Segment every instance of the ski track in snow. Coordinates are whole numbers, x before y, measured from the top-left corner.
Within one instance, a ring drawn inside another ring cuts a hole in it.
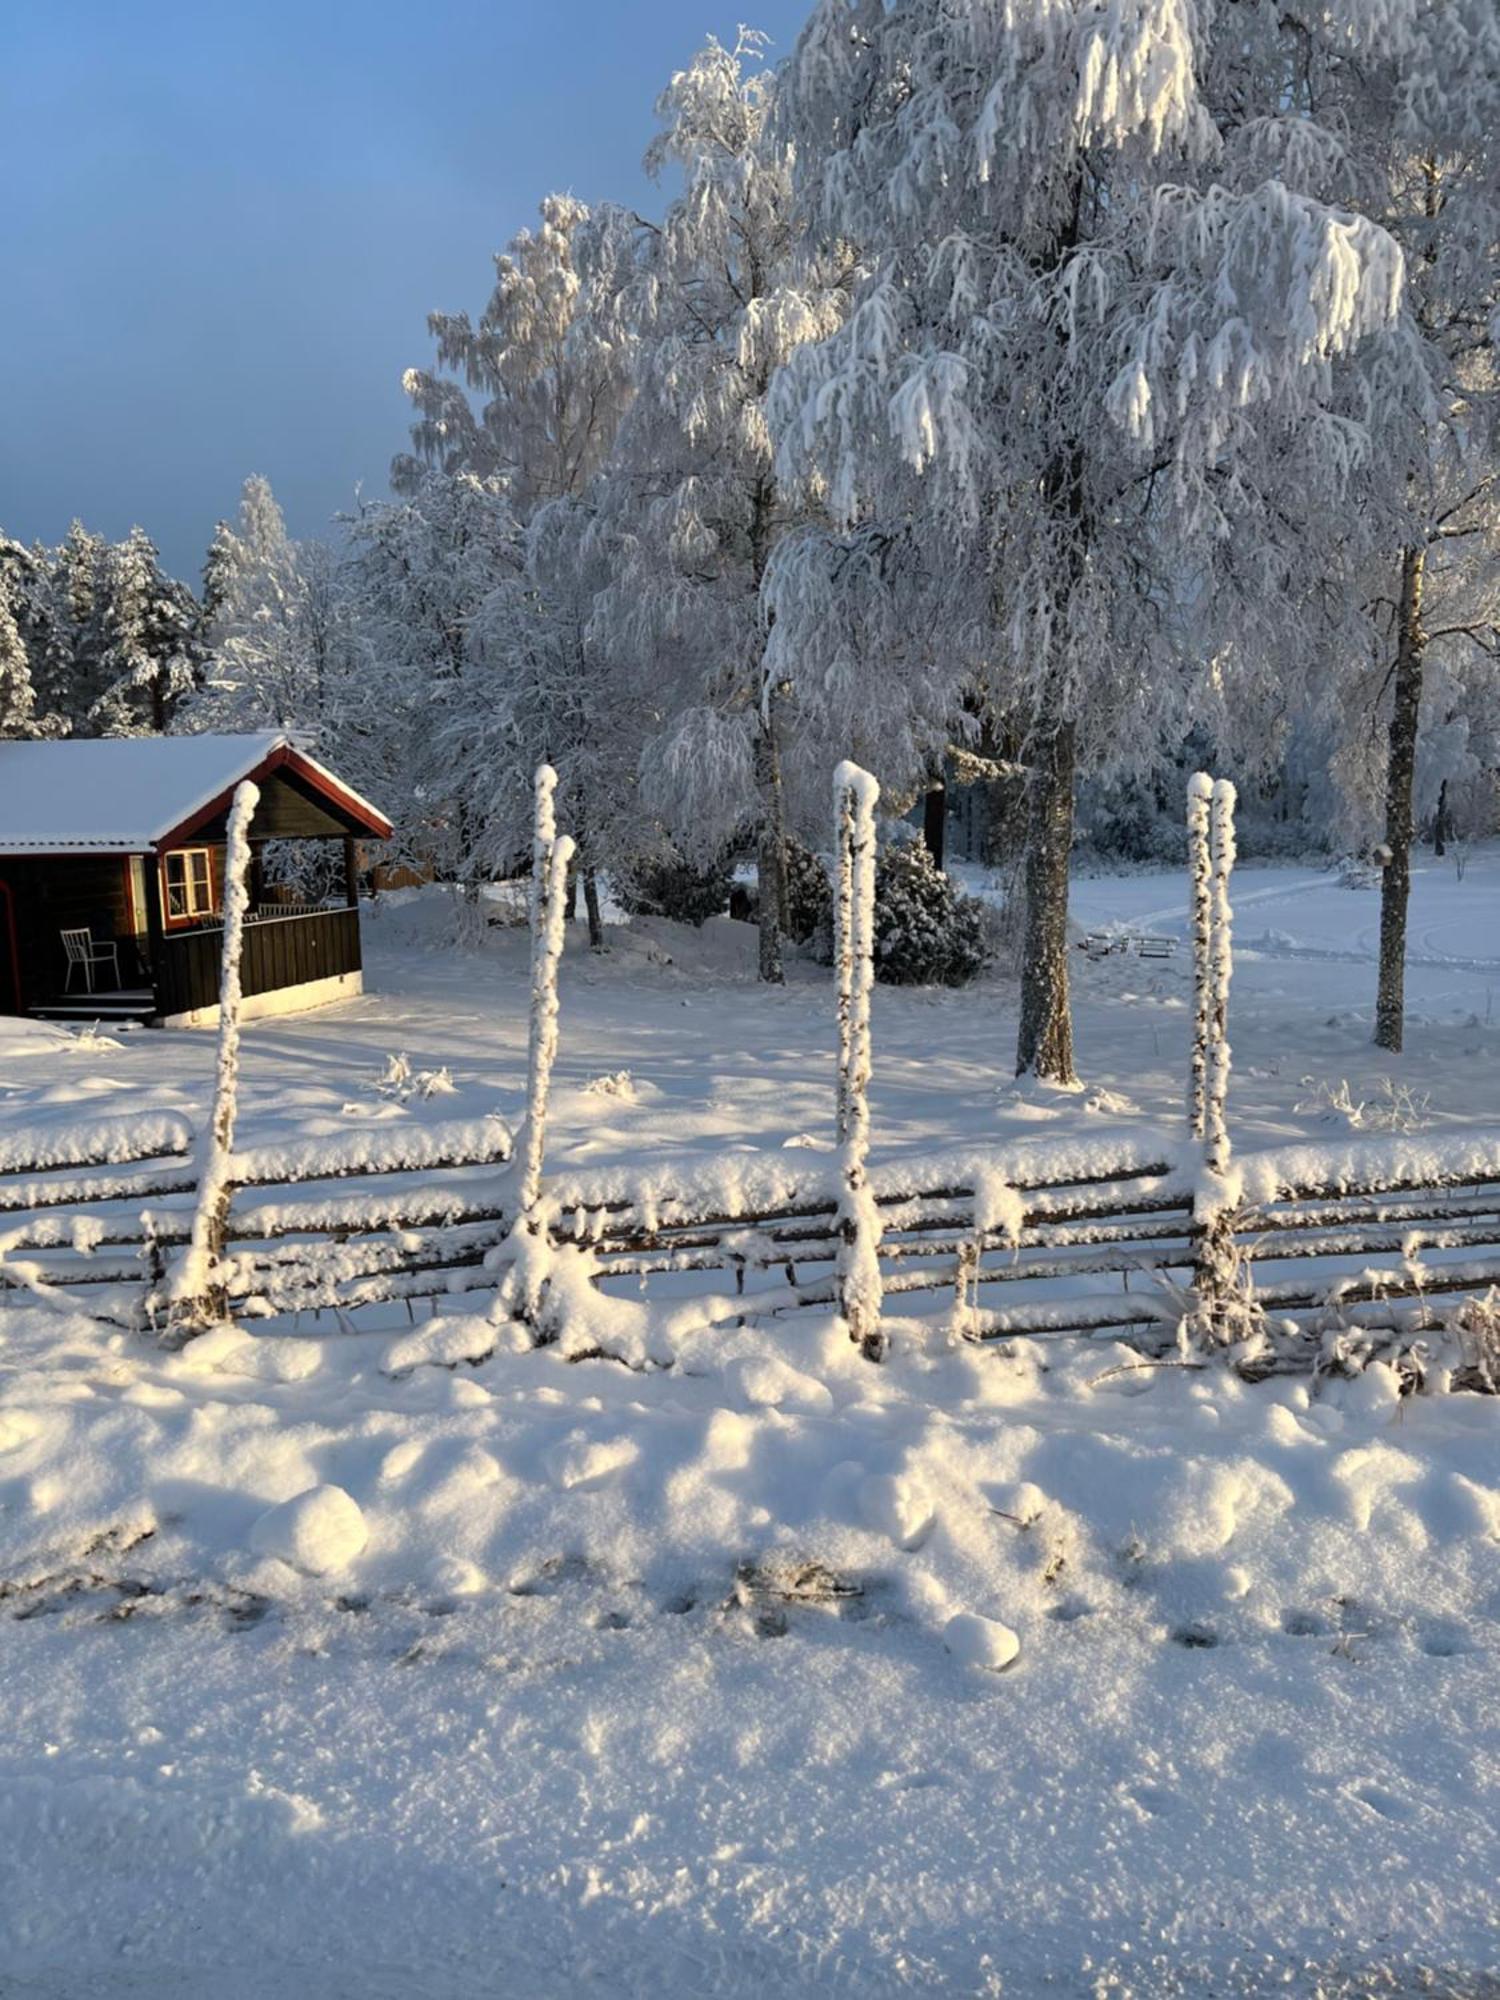
[[[884,1369],[861,1362],[826,1319],[697,1339],[661,1374],[502,1348],[479,1367],[381,1370],[404,1322],[346,1337],[329,1322],[164,1353],[66,1314],[0,1308],[0,1995],[400,1999],[612,1995],[1437,1993],[1493,1999],[1500,1976],[1500,1450],[1495,1403],[1473,1396],[1399,1403],[1384,1370],[1327,1390],[1130,1367],[1118,1348],[948,1352],[901,1330]],[[565,964],[549,1165],[591,1170],[653,1154],[832,1142],[833,1036],[828,976],[796,964],[784,992],[756,990],[753,931],[724,923],[690,935],[647,924]],[[246,1027],[243,1145],[313,1147],[520,1111],[526,1032],[525,938],[500,934],[482,957],[440,950],[434,899],[399,899],[369,923],[369,996],[325,1014]],[[1370,899],[1294,871],[1247,871],[1237,907],[1326,909],[1328,959],[1240,956],[1233,984],[1231,1126],[1246,1145],[1348,1133],[1308,1083],[1346,1078],[1356,1099],[1388,1075],[1426,1097],[1434,1137],[1500,1122],[1500,1030],[1487,1026],[1484,963],[1414,963],[1407,1055],[1369,1049],[1370,978],[1350,973]],[[1186,1077],[1186,964],[1074,963],[1080,1054],[1099,1107],[1011,1088],[1012,989],[875,994],[872,1153],[1176,1124]],[[0,1023],[0,1137],[141,1111],[200,1116],[213,1064],[211,1036],[121,1035],[118,1044]],[[1418,876],[1413,935],[1500,936],[1500,854],[1480,853],[1465,878]],[[1076,918],[1155,930],[1186,914],[1154,877],[1080,881]],[[383,1081],[398,1051],[412,1080],[451,1070],[452,1091]]]

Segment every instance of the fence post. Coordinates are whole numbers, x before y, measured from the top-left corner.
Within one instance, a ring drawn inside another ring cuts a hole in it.
[[[1195,1203],[1195,1286],[1200,1324],[1210,1343],[1223,1345],[1239,1281],[1239,1265],[1234,1232],[1235,1218],[1230,1179],[1231,1147],[1227,1117],[1227,1101],[1231,1070],[1231,1050],[1228,1038],[1228,1006],[1232,967],[1232,915],[1230,883],[1236,856],[1234,821],[1236,793],[1233,783],[1220,779],[1213,782],[1209,802],[1208,944],[1202,1004],[1205,1010],[1202,1139],[1202,1182]]]
[[[1201,1140],[1204,1135],[1208,1054],[1212,1020],[1211,998],[1212,922],[1210,807],[1213,784],[1208,774],[1200,772],[1190,778],[1187,796],[1187,825],[1190,883],[1190,916],[1193,957],[1193,1012],[1191,1062],[1187,1109],[1190,1136]]]
[[[228,1317],[228,1299],[222,1267],[233,1188],[229,1175],[236,1124],[241,1004],[241,958],[251,861],[248,832],[259,798],[258,788],[247,779],[235,791],[227,825],[218,1035],[214,1093],[210,1120],[199,1142],[197,1195],[189,1244],[168,1288],[168,1311],[177,1337],[187,1338]]]
[[[530,1254],[533,1246],[542,1250],[546,1227],[541,1201],[546,1121],[552,1071],[558,1043],[557,973],[565,936],[567,874],[575,844],[571,837],[557,834],[554,803],[557,773],[545,763],[536,770],[532,878],[530,895],[531,961],[526,1112],[517,1167],[517,1211],[511,1230],[520,1318],[535,1324],[545,1283],[545,1258]]]
[[[835,781],[836,866],[834,892],[834,959],[838,1048],[836,1100],[836,1142],[842,1148],[849,1136],[854,944],[854,897],[853,874],[854,804],[852,790],[840,781],[845,766],[841,766]]]
[[[839,1184],[837,1277],[840,1309],[852,1339],[868,1359],[881,1360],[887,1346],[880,1327],[883,1287],[878,1253],[882,1222],[865,1171],[869,1141],[868,1087],[871,1071],[870,1005],[873,975],[877,781],[869,774],[847,760],[835,772],[834,791],[838,862],[835,890],[835,957],[839,1044],[837,1128]]]

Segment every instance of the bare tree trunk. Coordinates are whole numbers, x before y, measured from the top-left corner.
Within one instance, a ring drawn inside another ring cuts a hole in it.
[[[755,776],[760,805],[757,866],[759,897],[759,977],[766,983],[784,983],[781,943],[786,897],[784,801],[774,694],[755,743]]]
[[[1399,1053],[1404,1043],[1404,979],[1413,820],[1413,785],[1425,662],[1425,635],[1421,625],[1426,553],[1425,545],[1403,550],[1398,643],[1393,710],[1390,724],[1386,786],[1385,862],[1382,881],[1378,985],[1374,1042],[1381,1049]]]
[[[1066,933],[1069,867],[1074,813],[1075,732],[1072,723],[1063,723],[1033,745],[1028,793],[1028,823],[1024,875],[1026,910],[1016,1071],[1067,1084],[1075,1081]]]
[[[938,782],[925,792],[923,804],[923,833],[924,843],[936,869],[941,873],[944,867],[947,808],[946,792],[939,775]]]
[[[583,869],[583,883],[590,949],[596,952],[603,952],[605,944],[596,871],[591,863]]]
[[[1445,778],[1441,783],[1435,818],[1434,833],[1434,852],[1436,857],[1441,858],[1445,855],[1447,843],[1451,835],[1450,819],[1447,801],[1448,793],[1448,782]]]

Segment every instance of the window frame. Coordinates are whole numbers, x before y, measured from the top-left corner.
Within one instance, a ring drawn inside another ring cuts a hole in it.
[[[215,901],[214,878],[211,849],[206,845],[194,845],[171,850],[161,856],[160,875],[163,921],[167,927],[180,927],[218,915]],[[170,876],[173,864],[180,864],[183,906],[180,911],[173,908],[174,886]],[[202,868],[201,884],[197,879],[194,863],[201,859]],[[203,900],[198,902],[200,887]]]

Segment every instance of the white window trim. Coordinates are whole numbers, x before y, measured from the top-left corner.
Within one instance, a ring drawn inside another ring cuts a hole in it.
[[[212,856],[207,845],[170,850],[161,860],[161,876],[164,919],[168,922],[182,922],[214,914]],[[180,862],[182,869],[183,908],[175,911],[172,906],[173,889],[169,876],[169,866]],[[191,863],[197,855],[203,858],[203,902],[196,901],[199,889]]]

